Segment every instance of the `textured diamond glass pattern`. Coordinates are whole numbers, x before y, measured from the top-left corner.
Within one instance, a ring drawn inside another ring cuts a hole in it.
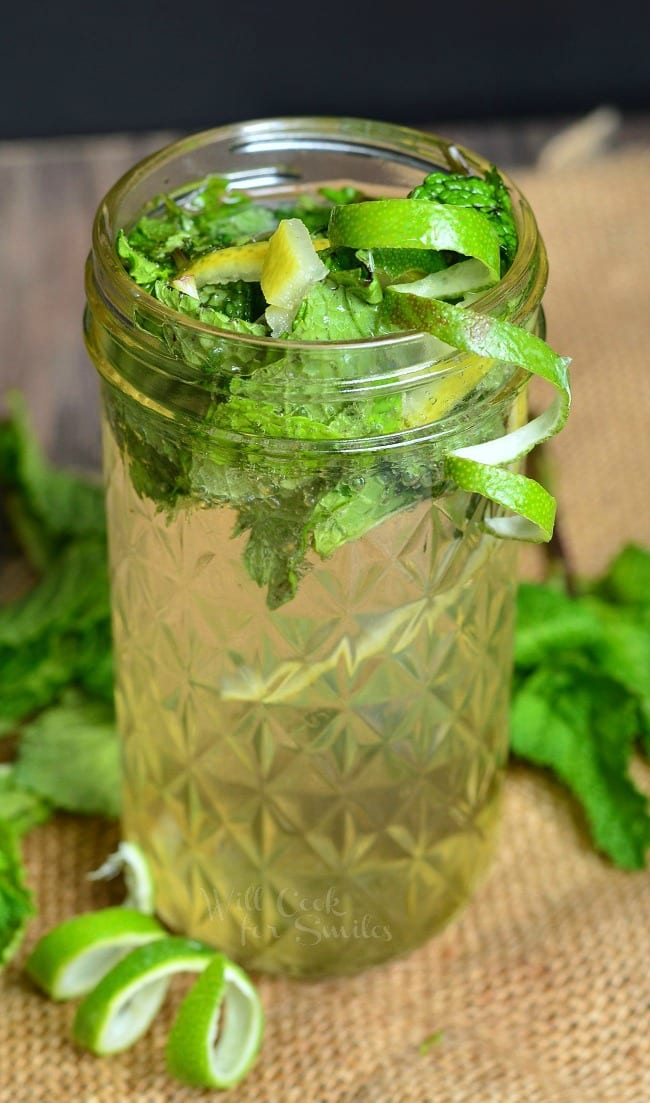
[[[480,509],[464,498],[420,505],[390,518],[325,562],[315,559],[293,600],[272,613],[242,565],[243,538],[232,538],[234,515],[226,508],[182,509],[172,521],[136,495],[108,430],[106,453],[119,720],[124,749],[124,833],[145,848],[154,865],[160,913],[171,927],[212,943],[253,968],[307,974],[352,971],[412,948],[433,933],[463,905],[489,856],[506,742],[514,583],[514,549],[480,532]]]

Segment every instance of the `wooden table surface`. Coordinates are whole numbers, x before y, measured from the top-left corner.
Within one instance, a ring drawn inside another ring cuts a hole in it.
[[[144,134],[0,143],[0,223],[4,237],[3,260],[4,281],[0,301],[0,407],[7,388],[18,387],[25,393],[39,434],[51,458],[74,467],[97,467],[99,460],[98,394],[95,374],[86,355],[81,334],[81,320],[84,300],[83,273],[94,211],[109,186],[139,159],[170,141],[175,136],[169,133]],[[427,128],[475,149],[509,171],[533,164],[546,143],[573,119],[539,120],[512,123],[441,123]],[[616,146],[650,138],[650,116],[625,117],[615,137]]]

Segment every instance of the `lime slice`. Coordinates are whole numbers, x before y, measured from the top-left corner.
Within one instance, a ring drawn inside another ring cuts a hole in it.
[[[268,241],[268,249],[264,258],[260,280],[261,288],[267,303],[266,319],[274,336],[288,330],[302,300],[312,287],[327,275],[328,269],[319,258],[306,226],[300,219],[284,219]]]
[[[73,1024],[73,1038],[80,1045],[98,1055],[109,1055],[126,1049],[147,1031],[163,1003],[172,975],[181,972],[202,972],[214,957],[214,952],[202,944],[188,939],[167,937],[134,950],[105,975],[79,1006]]]
[[[263,1035],[264,1015],[259,996],[246,974],[220,953],[195,984],[181,1005],[167,1042],[167,1066],[170,1073],[183,1082],[195,1086],[227,1089],[238,1083],[246,1074],[258,1055]]]
[[[257,282],[261,280],[263,264],[269,249],[271,239],[213,250],[204,254],[188,265],[178,277],[171,281],[171,286],[198,299],[198,289],[207,284],[216,284],[240,280],[247,282]],[[329,247],[329,241],[323,238],[312,241],[304,224],[300,221],[314,250],[319,251]],[[286,220],[294,223],[300,220]],[[280,228],[286,223],[280,222]]]
[[[153,876],[149,862],[141,848],[136,844],[123,840],[118,846],[117,851],[111,854],[98,869],[87,875],[89,880],[110,880],[122,873],[128,892],[122,906],[148,914],[153,914],[155,910],[155,897]]]
[[[459,369],[430,383],[416,386],[404,391],[402,397],[402,410],[404,423],[407,428],[414,428],[435,423],[451,412],[463,398],[470,394],[494,363],[481,359],[477,362],[470,362]],[[452,347],[442,344],[443,354],[455,352]]]
[[[38,986],[55,1000],[67,1000],[81,996],[92,990],[95,986],[116,964],[136,947],[165,937],[166,933],[154,919],[138,911],[117,907],[83,914],[59,925],[40,939],[26,962],[26,970]]]
[[[384,300],[392,323],[403,328],[429,332],[448,344],[482,358],[486,372],[495,360],[518,365],[549,382],[555,388],[556,396],[544,412],[527,424],[500,438],[453,451],[445,459],[446,472],[456,485],[471,493],[479,493],[515,514],[485,519],[485,527],[496,536],[537,542],[549,540],[552,534],[556,507],[553,497],[535,481],[499,466],[514,463],[563,428],[568,416],[571,398],[568,370],[569,360],[556,354],[544,341],[523,328],[456,305],[405,293],[397,285],[388,289]]]
[[[328,235],[332,247],[343,246],[366,249],[395,248],[450,250],[482,262],[485,270],[484,282],[489,285],[498,282],[500,275],[500,252],[498,235],[487,218],[472,208],[449,207],[427,200],[403,199],[389,199],[363,202],[333,208],[330,217]]]

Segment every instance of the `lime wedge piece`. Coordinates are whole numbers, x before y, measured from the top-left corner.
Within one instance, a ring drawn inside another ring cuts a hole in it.
[[[122,959],[136,947],[165,937],[166,933],[159,923],[148,915],[121,906],[83,914],[57,926],[40,939],[26,962],[26,970],[38,986],[54,1000],[66,1000],[85,995]]]
[[[363,202],[333,208],[329,219],[328,236],[332,247],[344,246],[363,249],[392,248],[449,250],[479,261],[484,265],[486,286],[498,282],[500,275],[500,251],[498,235],[486,216],[471,208],[452,207],[426,200],[404,199],[388,199]]]
[[[151,915],[155,910],[155,896],[153,876],[150,864],[141,848],[136,844],[126,841],[122,841],[115,852],[109,855],[100,867],[87,875],[89,880],[110,880],[119,875],[123,875],[127,891],[123,906]]]
[[[181,1005],[167,1041],[167,1066],[170,1073],[183,1082],[193,1086],[226,1089],[235,1085],[246,1075],[258,1055],[263,1036],[264,1016],[259,996],[246,974],[220,953],[197,981]]]
[[[127,1048],[146,1032],[157,1014],[165,998],[172,975],[181,972],[202,972],[214,957],[214,952],[200,943],[188,939],[167,937],[134,950],[105,975],[79,1006],[73,1024],[73,1038],[79,1045],[100,1056],[119,1052]]]
[[[404,423],[407,428],[414,428],[435,423],[445,417],[459,404],[461,400],[471,393],[493,365],[493,361],[487,361],[481,358],[476,362],[472,361],[462,368],[431,382],[404,390],[402,398],[402,410]],[[443,352],[453,353],[454,349],[443,344]]]
[[[213,250],[199,257],[186,267],[180,275],[170,282],[173,287],[198,299],[198,289],[208,284],[217,284],[240,280],[247,282],[257,282],[261,280],[263,264],[269,249],[271,239]],[[300,221],[314,250],[320,251],[329,247],[329,241],[325,238],[316,239],[312,242],[304,224]],[[285,220],[298,223],[300,220]],[[281,222],[280,227],[286,223]]]
[[[268,248],[263,262],[260,280],[261,288],[268,305],[266,316],[274,337],[288,329],[302,300],[312,287],[327,275],[328,269],[319,258],[314,244],[304,223],[299,219],[284,219],[268,241]]]
[[[259,281],[264,257],[268,249],[268,240],[263,240],[211,251],[199,257],[183,270],[179,277],[171,281],[172,286],[188,294],[207,284],[216,284],[238,280],[249,282]],[[196,293],[192,297],[199,297]]]

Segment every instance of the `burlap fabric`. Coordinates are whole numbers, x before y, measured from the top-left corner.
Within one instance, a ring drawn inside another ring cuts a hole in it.
[[[650,1102],[650,934],[650,875],[617,872],[591,850],[580,815],[563,792],[547,778],[518,766],[509,771],[500,846],[492,870],[461,919],[437,939],[406,959],[351,979],[307,984],[267,978],[259,981],[268,1019],[263,1055],[247,1081],[230,1095],[233,1103],[638,1103]],[[647,476],[650,465],[650,381],[646,368],[650,274],[650,220],[647,207],[650,151],[642,149],[615,155],[571,174],[518,175],[537,212],[551,257],[552,275],[547,302],[551,341],[574,358],[575,408],[569,428],[554,447],[568,547],[580,571],[597,571],[624,540],[650,541]],[[0,1019],[0,1103],[188,1103],[204,1094],[174,1084],[164,1074],[164,1039],[184,983],[179,982],[151,1033],[125,1055],[103,1061],[77,1051],[68,1039],[73,1009],[44,1000],[20,973],[24,953],[5,973]],[[113,890],[83,879],[116,842],[115,827],[62,817],[29,836],[25,850],[40,911],[28,934],[26,950],[46,927],[80,910],[106,905]],[[442,1037],[423,1054],[419,1044],[437,1030]]]

